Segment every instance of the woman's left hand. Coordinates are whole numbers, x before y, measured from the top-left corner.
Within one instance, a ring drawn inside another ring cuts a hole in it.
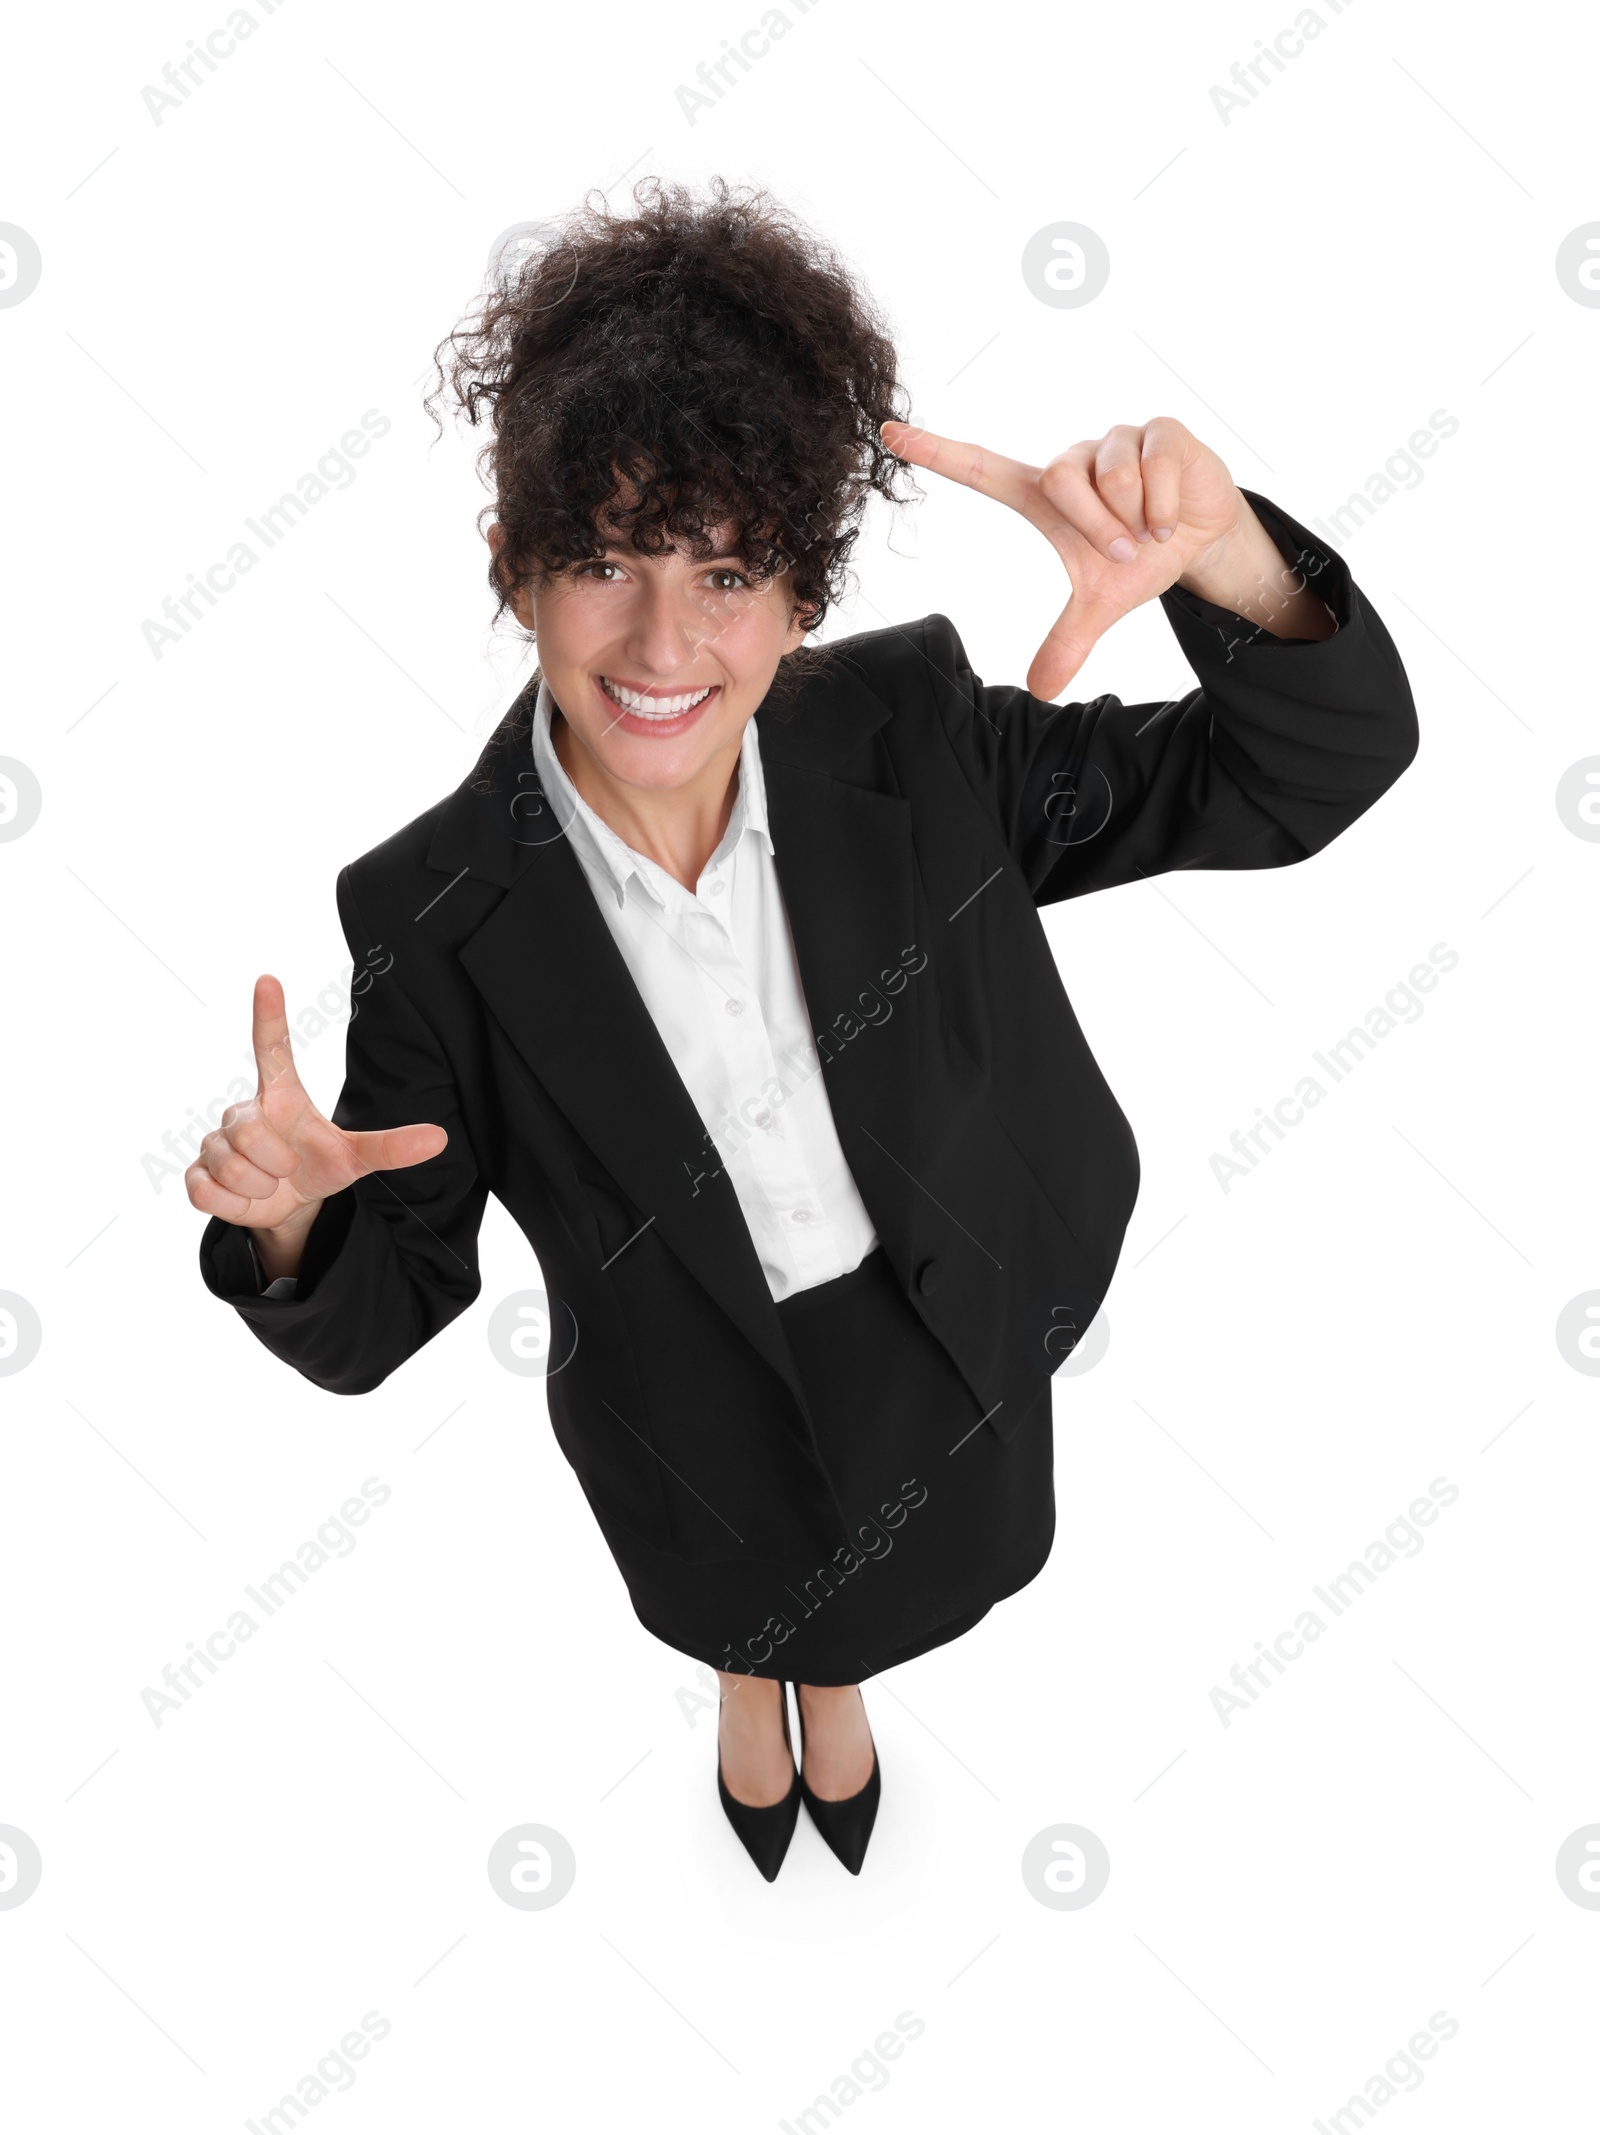
[[[1231,536],[1255,517],[1221,459],[1174,418],[1155,418],[1143,426],[1115,425],[1101,440],[1079,442],[1041,468],[895,421],[882,425],[883,443],[900,458],[966,485],[1015,509],[1042,533],[1059,555],[1071,582],[1071,598],[1031,662],[1026,685],[1034,696],[1051,699],[1072,680],[1095,644],[1121,616],[1167,589],[1186,573],[1213,572]]]

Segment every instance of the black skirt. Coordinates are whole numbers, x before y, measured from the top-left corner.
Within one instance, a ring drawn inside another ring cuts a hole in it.
[[[997,1437],[950,1358],[905,1297],[880,1245],[853,1272],[782,1299],[776,1308],[808,1397],[822,1457],[858,1548],[845,1559],[815,1565],[744,1561],[691,1565],[601,1522],[641,1623],[664,1643],[715,1669],[822,1685],[857,1683],[964,1634],[1000,1600],[1033,1580],[1048,1558],[1055,1527],[1050,1403],[1044,1399],[1008,1443]]]

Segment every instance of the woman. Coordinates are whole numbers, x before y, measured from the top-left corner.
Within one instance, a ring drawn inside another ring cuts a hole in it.
[[[763,196],[645,185],[628,217],[590,207],[495,288],[439,369],[471,421],[492,420],[491,588],[537,641],[541,662],[460,789],[340,872],[336,895],[356,972],[344,1091],[328,1120],[298,1083],[278,981],[256,982],[257,1098],[230,1108],[188,1174],[206,1281],[278,1356],[333,1392],[372,1389],[477,1297],[477,1226],[493,1191],[535,1249],[551,1299],[550,1417],[648,1630],[720,1672],[718,1786],[727,1815],[765,1876],[776,1875],[803,1800],[841,1861],[859,1871],[880,1790],[861,1682],[961,1634],[1042,1569],[1053,1539],[1050,1378],[1105,1296],[1139,1183],[1136,1147],[1062,991],[1036,908],[1167,869],[1278,867],[1316,853],[1387,790],[1417,750],[1415,707],[1391,639],[1339,560],[1171,418],[1116,428],[1035,468],[906,425],[892,344],[864,295],[829,251]],[[869,493],[893,500],[906,463],[966,484],[1027,517],[1066,565],[1072,596],[1018,688],[982,684],[944,616],[808,647],[838,590]],[[1201,685],[1164,705],[1050,704],[1118,616],[1157,596]],[[786,1682],[797,1684],[803,1773],[790,1750]]]

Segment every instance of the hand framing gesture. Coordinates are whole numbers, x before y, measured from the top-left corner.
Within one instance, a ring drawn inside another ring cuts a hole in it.
[[[1071,598],[1031,662],[1026,685],[1035,697],[1051,699],[1075,676],[1094,645],[1124,613],[1159,594],[1201,563],[1211,566],[1242,519],[1252,516],[1221,459],[1174,419],[1157,417],[1143,426],[1116,425],[1101,440],[1076,443],[1041,468],[895,421],[882,425],[883,442],[897,457],[973,488],[1019,512],[1045,536],[1060,557],[1071,583]]]
[[[199,1158],[184,1175],[188,1196],[195,1208],[235,1225],[296,1235],[308,1230],[323,1200],[369,1173],[414,1165],[441,1152],[449,1137],[436,1125],[418,1124],[377,1131],[345,1131],[321,1114],[302,1084],[294,1062],[282,988],[276,978],[264,975],[255,982],[252,1039],[258,1070],[256,1099],[226,1108],[220,1126],[202,1139]]]

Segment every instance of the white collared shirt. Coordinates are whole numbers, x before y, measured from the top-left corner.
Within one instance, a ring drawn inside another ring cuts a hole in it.
[[[552,695],[541,678],[531,740],[538,776],[632,977],[716,1149],[705,1153],[704,1170],[727,1169],[774,1300],[854,1270],[878,1239],[845,1159],[825,1089],[774,859],[755,721],[746,722],[741,744],[735,801],[725,833],[691,892],[652,859],[633,850],[578,796],[551,741]]]

